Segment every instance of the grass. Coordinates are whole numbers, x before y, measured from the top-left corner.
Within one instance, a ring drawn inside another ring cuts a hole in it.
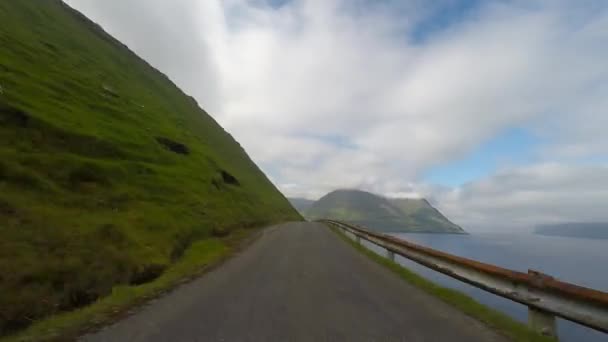
[[[366,248],[362,245],[358,244],[347,236],[340,230],[331,226],[332,230],[353,247],[377,263],[387,268],[409,283],[449,304],[468,315],[482,322],[494,330],[514,341],[523,342],[555,342],[555,339],[537,333],[529,328],[524,324],[517,321],[507,315],[481,304],[472,298],[458,291],[440,286],[422,277],[399,264],[384,257]]]
[[[211,117],[167,78],[87,19],[58,0],[43,1],[0,1],[0,142],[0,302],[0,336],[18,331],[46,317],[86,306],[114,293],[117,286],[127,286],[152,280],[178,264],[190,246],[225,235],[239,228],[254,228],[277,222],[301,219],[284,197],[257,167],[238,143]]]
[[[16,335],[4,338],[0,338],[0,342],[30,342],[63,341],[76,339],[81,333],[101,326],[111,322],[124,313],[141,303],[156,297],[182,283],[199,275],[228,256],[245,241],[251,238],[251,230],[237,230],[229,237],[222,239],[209,239],[196,242],[186,250],[182,258],[154,281],[138,286],[117,286],[113,288],[111,294],[84,308],[61,314],[52,317],[35,323],[24,331]]]

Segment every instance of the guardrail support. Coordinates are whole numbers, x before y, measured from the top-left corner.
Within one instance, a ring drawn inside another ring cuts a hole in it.
[[[557,337],[557,333],[556,320],[555,316],[552,314],[532,307],[528,307],[528,322],[531,328],[536,331],[546,336]]]
[[[360,245],[361,243],[361,239],[359,235],[356,235],[355,237],[356,243]]]
[[[393,251],[389,250],[387,250],[387,258],[392,261],[394,262],[395,260],[395,253]]]
[[[528,309],[528,323],[532,329],[546,336],[557,337],[556,317],[551,313],[529,306]],[[542,287],[547,279],[552,281],[553,277],[534,270],[528,270],[528,273],[533,281],[533,282]]]

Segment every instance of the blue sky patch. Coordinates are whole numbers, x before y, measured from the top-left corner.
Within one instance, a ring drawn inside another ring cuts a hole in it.
[[[512,128],[503,132],[474,150],[462,159],[434,167],[428,170],[424,175],[423,179],[428,182],[447,186],[456,187],[471,181],[488,176],[494,173],[499,166],[507,164],[510,165],[520,165],[534,162],[536,157],[535,150],[541,142],[539,138],[522,128]]]
[[[437,6],[431,13],[431,14],[418,23],[410,34],[413,42],[418,43],[423,43],[434,34],[441,32],[453,25],[463,21],[480,6],[480,0],[457,0],[443,6]]]
[[[337,147],[348,149],[356,149],[357,147],[351,140],[349,137],[342,135],[319,135],[310,133],[306,133],[299,136],[309,139],[317,140]]]

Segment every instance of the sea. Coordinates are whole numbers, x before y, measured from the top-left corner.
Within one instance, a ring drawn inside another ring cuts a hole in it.
[[[439,234],[391,233],[391,235],[416,243],[456,255],[526,273],[530,269],[537,270],[563,281],[608,292],[608,239],[601,240],[528,234],[475,233],[467,235]],[[503,312],[522,322],[527,322],[527,307],[484,291],[429,269],[397,255],[396,261],[435,283],[458,290],[474,298],[479,302]],[[558,332],[560,341],[573,342],[608,342],[608,335],[558,318]],[[370,249],[383,253],[378,247],[365,242]]]

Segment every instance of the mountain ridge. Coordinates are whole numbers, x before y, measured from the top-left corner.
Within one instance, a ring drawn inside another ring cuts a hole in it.
[[[327,218],[341,220],[366,226],[371,229],[389,232],[416,232],[439,233],[452,233],[461,234],[466,233],[463,229],[449,220],[426,199],[398,198],[387,198],[368,192],[349,189],[343,189],[330,192],[318,200],[307,210],[303,213],[306,218],[311,220]]]
[[[313,205],[315,201],[304,198],[294,197],[289,197],[288,200],[292,205],[300,214],[304,215],[305,212]]]

